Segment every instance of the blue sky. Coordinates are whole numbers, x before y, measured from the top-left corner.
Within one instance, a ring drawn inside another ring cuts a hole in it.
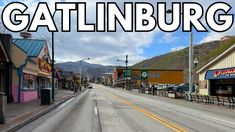
[[[91,58],[90,63],[97,63],[107,65],[123,65],[115,61],[118,59],[125,59],[125,54],[128,54],[130,58],[130,64],[136,63],[145,59],[177,50],[187,47],[189,44],[189,33],[183,33],[180,28],[178,31],[171,33],[167,33],[157,30],[152,32],[146,33],[127,33],[120,31],[113,33],[78,33],[74,30],[69,33],[55,33],[56,41],[55,49],[56,61],[58,62],[73,61],[77,61],[81,59],[89,57]],[[210,31],[205,33],[200,33],[193,31],[194,40],[194,44],[198,44],[202,42],[217,40],[226,35],[235,35],[234,26],[228,32],[218,33]],[[84,0],[87,4],[87,12],[88,20],[94,21],[95,4],[96,0]],[[49,44],[51,39],[50,33],[44,29],[40,29],[38,33],[33,33],[33,38],[49,39]],[[32,14],[36,8],[38,0],[20,0],[24,3],[31,8],[26,12]],[[173,1],[183,2],[184,1],[197,2],[201,4],[206,9],[212,3],[216,2],[216,0],[204,1],[206,0],[173,0]],[[12,0],[0,0],[0,12],[7,3],[12,2]],[[71,1],[69,0],[50,0],[48,4],[51,10],[54,9],[54,5],[55,1]],[[229,4],[235,9],[235,0],[223,0]],[[15,37],[19,37],[19,33],[10,33]],[[159,0],[160,1],[165,1],[170,5],[172,0]],[[155,3],[159,1],[153,0],[148,0],[148,2]],[[117,4],[123,5],[123,1],[119,0]],[[142,1],[140,0],[129,0],[134,2],[137,1]],[[76,22],[76,17],[74,16],[73,20]],[[3,28],[1,24],[1,31],[3,31],[4,26]],[[60,15],[56,16],[59,18]]]
[[[179,49],[186,47],[188,47],[189,43],[189,33],[185,32],[183,32],[179,30],[173,33],[169,33],[172,34],[176,38],[171,41],[170,39],[169,42],[162,40],[163,37],[164,39],[164,34],[167,34],[165,33],[160,33],[160,34],[155,36],[153,41],[149,46],[144,49],[144,51],[143,55],[147,57],[147,58],[157,56],[155,55],[159,55],[167,53],[173,50],[174,48],[179,47]],[[204,37],[208,35],[210,33],[205,32],[203,33],[199,33],[195,31],[193,33],[193,39],[194,44],[200,44],[200,43]]]

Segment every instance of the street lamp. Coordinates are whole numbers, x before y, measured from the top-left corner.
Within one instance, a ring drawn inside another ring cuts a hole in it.
[[[82,61],[86,60],[90,60],[90,58],[87,58],[83,59],[79,61],[80,63],[80,71],[79,69],[80,73],[80,89],[79,89],[81,93],[82,83],[81,85],[82,79],[82,70],[81,72],[82,68],[81,70]]]
[[[192,31],[190,31],[189,38],[190,42],[189,47],[189,94],[192,94],[193,82],[193,78],[192,74],[194,73],[192,73],[193,69],[193,61],[194,63],[193,58],[193,35]],[[166,11],[167,14],[171,14],[174,12],[170,9]],[[191,101],[191,96],[189,96],[189,101]],[[182,16],[182,13],[181,14]]]
[[[125,69],[126,73],[125,80],[125,88],[127,91],[127,77],[128,63],[128,55],[126,55],[126,60],[122,60],[118,59],[117,61],[125,62],[126,66]]]
[[[198,67],[197,66],[199,62],[197,58],[195,58],[194,61],[194,67]]]
[[[54,84],[55,76],[55,72],[54,61],[55,63],[54,56],[54,31],[50,32],[52,33],[52,100],[55,101],[55,88]],[[53,13],[53,18],[54,18],[56,11]]]

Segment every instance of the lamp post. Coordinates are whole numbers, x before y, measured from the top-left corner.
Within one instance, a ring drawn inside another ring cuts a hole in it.
[[[126,59],[124,60],[122,60],[118,59],[117,61],[125,62],[126,65],[125,70],[126,71],[125,74],[126,72],[125,79],[125,88],[127,91],[127,77],[128,63],[128,55],[126,55]]]
[[[54,82],[55,78],[55,74],[54,61],[55,63],[54,56],[54,31],[50,32],[52,33],[52,100],[55,101],[55,87]],[[53,18],[54,18],[56,11],[53,13]]]
[[[193,57],[193,32],[191,31],[189,35],[189,42],[190,40],[189,48],[189,94],[192,94],[193,84],[193,71],[192,73],[193,69],[193,62],[194,64]],[[170,9],[166,11],[167,14],[171,14],[174,12]],[[191,101],[191,96],[189,96],[188,100]],[[182,16],[182,13],[181,14]]]
[[[80,73],[80,91],[81,93],[82,83],[81,85],[82,81],[82,68],[81,70],[82,61],[86,60],[90,60],[90,58],[86,58],[84,59],[83,59],[79,61],[80,63],[79,71]]]

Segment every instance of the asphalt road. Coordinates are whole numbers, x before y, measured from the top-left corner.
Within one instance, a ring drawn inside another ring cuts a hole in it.
[[[37,132],[165,132],[178,131],[223,132],[235,132],[235,119],[234,110],[205,105],[159,97],[140,94],[132,93],[99,85],[94,85],[94,88],[86,91],[75,98],[68,101],[66,103],[54,110],[17,131],[20,132],[26,132],[30,131]]]

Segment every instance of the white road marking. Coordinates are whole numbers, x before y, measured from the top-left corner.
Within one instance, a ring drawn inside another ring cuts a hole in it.
[[[95,105],[94,110],[95,114],[98,115],[98,110],[96,106]]]
[[[220,121],[231,124],[235,125],[235,122],[233,122],[221,119],[207,115],[202,115],[205,117],[209,118]]]

